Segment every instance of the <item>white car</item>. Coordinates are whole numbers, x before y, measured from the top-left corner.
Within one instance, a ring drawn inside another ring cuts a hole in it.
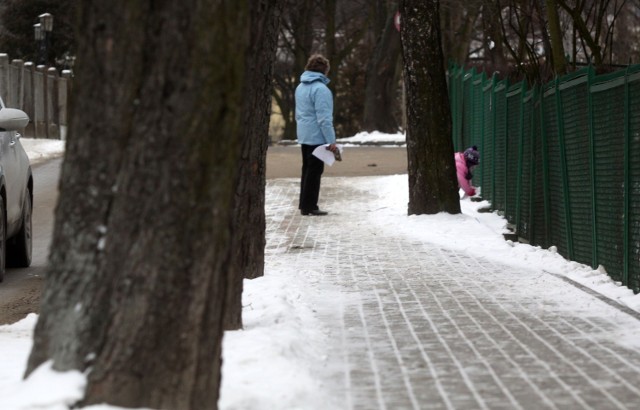
[[[0,98],[0,281],[4,280],[5,266],[16,267],[27,267],[31,264],[32,246],[32,220],[33,178],[28,157],[20,142],[20,135],[17,130],[25,128],[29,121],[27,114],[21,110],[4,107],[4,103]]]

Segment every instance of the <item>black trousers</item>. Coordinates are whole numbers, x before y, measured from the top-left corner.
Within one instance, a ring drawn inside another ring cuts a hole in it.
[[[302,159],[302,172],[300,188],[299,210],[306,211],[318,210],[318,203],[321,179],[322,174],[324,170],[324,162],[311,154],[318,145],[301,145]]]

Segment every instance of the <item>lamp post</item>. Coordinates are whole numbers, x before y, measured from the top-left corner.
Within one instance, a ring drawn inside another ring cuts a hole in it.
[[[34,24],[34,34],[37,45],[37,65],[46,65],[48,61],[48,55],[50,38],[53,27],[53,15],[49,13],[45,13],[38,16],[40,23]]]

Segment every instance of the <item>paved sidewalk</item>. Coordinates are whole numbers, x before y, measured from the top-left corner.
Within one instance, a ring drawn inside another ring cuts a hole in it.
[[[296,265],[300,273],[325,286],[335,287],[341,296],[338,300],[340,315],[318,313],[331,331],[331,345],[327,346],[332,365],[340,365],[339,369],[327,386],[337,392],[337,407],[348,409],[640,409],[640,351],[622,337],[627,329],[640,327],[637,319],[554,276],[543,272],[527,271],[407,238],[400,230],[392,235],[367,222],[367,213],[375,211],[371,193],[354,191],[344,178],[323,179],[322,204],[331,214],[325,217],[302,217],[297,210],[298,183],[295,179],[269,180],[267,202],[267,264],[276,259]],[[534,284],[548,286],[549,294],[531,294],[526,289]],[[563,306],[562,298],[572,298],[571,306]],[[574,308],[584,303],[584,310]]]

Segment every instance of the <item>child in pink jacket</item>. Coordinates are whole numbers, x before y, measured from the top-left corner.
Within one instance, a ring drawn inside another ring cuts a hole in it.
[[[471,172],[479,163],[479,154],[477,146],[473,146],[468,148],[463,152],[458,152],[454,154],[455,158],[458,183],[460,188],[469,196],[474,196],[476,193],[476,188],[470,183],[473,176]]]

